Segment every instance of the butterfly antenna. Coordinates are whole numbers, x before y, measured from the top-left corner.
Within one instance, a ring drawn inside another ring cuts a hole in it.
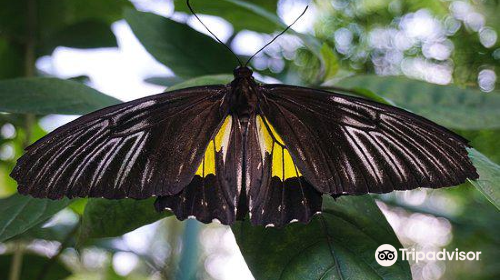
[[[309,5],[307,5],[301,14],[289,25],[280,33],[277,35],[269,42],[260,49],[249,58],[245,64],[245,67],[248,66],[249,62],[258,54],[262,51],[268,46],[273,43],[276,39],[288,31],[301,17],[305,14],[309,7]]]
[[[241,61],[235,53],[212,32],[203,22],[198,16],[196,13],[193,9],[190,3],[190,0],[187,0],[186,2],[189,9],[192,14],[203,26],[217,41],[225,47],[234,55],[240,66],[244,66],[243,65]]]

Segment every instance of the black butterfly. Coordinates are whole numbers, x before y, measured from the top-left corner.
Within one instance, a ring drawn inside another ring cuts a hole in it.
[[[435,188],[458,185],[468,178],[475,179],[479,177],[467,154],[467,140],[430,121],[401,109],[354,97],[308,88],[284,85],[263,85],[254,81],[250,68],[243,66],[234,71],[234,79],[230,84],[189,88],[160,94],[109,107],[86,115],[57,129],[27,148],[11,175],[19,183],[18,192],[42,198],[59,199],[63,197],[102,197],[112,199],[128,198],[142,199],[158,195],[155,206],[158,211],[169,209],[181,220],[193,216],[205,224],[215,219],[229,225],[249,214],[252,224],[281,226],[294,221],[307,223],[314,214],[321,211],[322,193],[334,196],[373,193],[385,193],[397,190],[410,190],[418,187]]]

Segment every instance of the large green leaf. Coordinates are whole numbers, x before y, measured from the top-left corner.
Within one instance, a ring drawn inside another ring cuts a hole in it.
[[[77,229],[74,228],[78,226],[78,224],[74,224],[58,223],[54,225],[47,227],[43,223],[38,226],[36,226],[22,234],[10,239],[10,241],[31,241],[34,239],[41,239],[49,241],[57,241],[61,243],[67,241],[68,238],[73,238],[76,233]]]
[[[21,270],[20,279],[25,280],[31,280],[38,279],[41,272],[50,260],[48,258],[36,255],[31,254],[27,254],[22,256],[22,266]],[[50,267],[45,274],[45,277],[42,279],[53,280],[61,280],[65,279],[72,274],[63,264],[58,261],[52,263]],[[0,279],[9,279],[10,268],[13,257],[13,255],[0,255]]]
[[[271,33],[278,29],[282,29],[283,25],[279,19],[275,14],[278,0],[255,0],[251,1],[237,0],[220,0],[216,1],[196,0],[191,1],[192,6],[197,13],[202,14],[214,15],[219,16],[228,21],[232,24],[236,31],[239,31],[245,29],[266,33]],[[175,0],[175,9],[178,11],[190,13],[185,0]]]
[[[131,6],[130,2],[126,0],[67,0],[63,1],[55,0],[34,1],[0,0],[0,57],[0,78],[11,78],[23,75],[25,64],[24,59],[25,41],[28,36],[28,21],[36,28],[31,31],[36,40],[35,53],[37,57],[48,54],[59,44],[70,47],[102,47],[117,46],[109,25],[121,18],[123,8]],[[27,5],[34,2],[34,16],[29,15]],[[88,25],[89,22],[98,22],[99,24]],[[83,33],[83,27],[94,27],[88,28]]]
[[[210,37],[195,30],[187,25],[150,13],[141,12],[131,9],[127,9],[125,13],[125,19],[132,29],[135,35],[146,49],[150,53],[160,62],[172,69],[176,75],[183,77],[193,77],[210,74],[231,73],[237,64],[236,60],[230,52]]]
[[[64,208],[70,203],[69,199],[58,200],[38,199],[27,196],[23,196],[19,194],[15,194],[7,198],[0,200],[0,242],[4,241],[8,239],[23,233],[29,229],[45,221]]]
[[[469,149],[469,156],[472,160],[474,165],[475,166],[480,177],[475,181],[470,180],[471,183],[482,193],[500,210],[500,166],[496,164],[491,161],[486,157],[474,149]]]
[[[218,2],[236,3],[232,5],[243,5],[256,6],[261,8],[272,13],[276,13],[277,8],[279,0],[223,0]],[[207,4],[202,1],[198,0],[191,0],[190,2],[195,11],[199,13],[205,13],[209,7],[214,7],[213,4]],[[176,10],[186,12],[190,12],[187,6],[185,0],[174,0]],[[218,4],[221,10],[229,4]],[[217,12],[215,9],[210,11]]]
[[[44,39],[56,32],[68,26],[85,20],[96,19],[103,21],[109,24],[120,19],[122,14],[122,8],[131,6],[130,2],[126,0],[109,0],[105,1],[97,0],[68,0],[64,1],[54,0],[45,0],[34,6],[37,14],[36,23],[37,33],[40,40]],[[2,8],[0,11],[0,27],[2,27],[3,34],[10,37],[16,35],[24,37],[28,31],[27,27],[28,21],[27,2],[12,0],[0,0],[0,4]]]
[[[46,114],[71,114],[76,115],[85,114],[101,108],[119,103],[120,101],[112,97],[108,96],[80,83],[53,78],[19,78],[16,79],[0,81],[0,112],[19,113]]]
[[[193,78],[174,85],[168,88],[168,92],[169,91],[190,87],[209,85],[229,84],[234,78],[233,75],[222,74],[220,75],[210,75]]]
[[[40,4],[35,6],[37,15],[36,22],[36,31],[39,43],[44,44],[45,39],[50,39],[52,35],[67,27],[77,23],[92,19],[104,22],[109,25],[113,22],[121,19],[122,8],[131,6],[130,2],[126,0],[109,0],[105,1],[97,0],[68,0],[64,1],[54,0],[44,0],[42,5]],[[26,18],[29,16],[26,9],[27,3],[14,0],[0,0],[2,7],[0,11],[0,23],[5,35],[10,36],[16,35],[25,36],[28,30],[26,26],[28,22]]]
[[[105,22],[96,20],[86,20],[66,27],[53,34],[51,38],[46,41],[44,45],[41,46],[40,52],[44,54],[50,54],[58,46],[62,46],[85,49],[90,48],[113,47],[117,46],[116,38],[110,28],[109,24]]]
[[[185,80],[181,78],[176,76],[170,76],[166,77],[162,76],[153,76],[145,79],[144,81],[151,84],[167,87],[169,87],[181,82]]]
[[[402,247],[389,224],[370,196],[347,196],[334,200],[330,197],[325,197],[323,205],[323,214],[316,216],[309,225],[295,224],[288,225],[284,229],[266,228],[253,226],[248,222],[239,223],[232,227],[235,236],[242,253],[255,278],[260,280],[273,279],[283,280],[288,279],[411,279],[409,264],[400,260],[390,267],[383,267],[377,264],[375,257],[375,251],[381,244],[390,244],[397,248]]]
[[[328,44],[324,43],[322,46],[320,51],[321,55],[321,60],[324,67],[323,72],[323,80],[328,80],[334,78],[338,72],[340,67],[337,56],[335,54],[332,49]]]
[[[223,85],[228,84],[232,81],[234,80],[234,76],[229,74],[221,74],[219,75],[210,75],[202,76],[186,80],[171,86],[167,88],[167,91],[171,91],[189,87],[201,86],[210,85]],[[258,83],[260,81],[256,79]]]
[[[349,88],[363,87],[391,100],[401,107],[408,109],[433,121],[452,129],[467,129],[471,130],[500,128],[500,99],[500,95],[495,93],[486,93],[473,89],[465,89],[452,86],[443,86],[410,79],[403,77],[383,77],[372,75],[362,75],[348,78],[341,81],[337,85]]]
[[[157,213],[154,207],[154,198],[144,200],[122,199],[118,200],[96,199],[89,199],[82,218],[82,222],[79,239],[80,244],[89,238],[99,238],[120,236],[142,226],[152,223],[170,215],[170,212]]]

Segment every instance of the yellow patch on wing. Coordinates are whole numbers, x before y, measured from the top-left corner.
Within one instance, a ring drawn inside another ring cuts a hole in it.
[[[271,124],[260,116],[257,116],[257,130],[258,130],[262,156],[264,157],[266,153],[271,154],[272,166],[272,176],[275,176],[279,178],[283,181],[289,178],[298,177],[302,175],[296,167],[288,150],[285,146],[284,142]]]
[[[218,152],[224,147],[227,149],[230,134],[232,123],[232,117],[228,115],[224,121],[221,127],[215,137],[215,143],[216,151]]]
[[[220,152],[222,150],[225,157],[227,149],[231,128],[232,119],[229,115],[224,121],[222,125],[216,135],[213,139],[211,139],[205,152],[204,157],[202,161],[195,174],[203,177],[207,176],[209,174],[216,174],[216,162],[215,158],[216,152]]]

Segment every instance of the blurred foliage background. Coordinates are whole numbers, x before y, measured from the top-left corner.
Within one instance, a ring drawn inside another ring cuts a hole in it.
[[[325,214],[307,226],[293,225],[281,230],[253,228],[243,223],[230,228],[216,224],[204,225],[192,220],[181,223],[167,213],[158,214],[153,211],[152,200],[141,201],[88,199],[55,201],[37,200],[17,195],[15,182],[8,176],[23,148],[59,125],[87,112],[144,95],[190,86],[231,81],[231,70],[237,65],[232,55],[214,41],[190,15],[183,0],[21,0],[0,0],[0,169],[0,279],[254,279],[381,279],[500,279],[500,227],[498,209],[500,205],[500,94],[499,90],[500,52],[500,0],[359,0],[234,0],[192,1],[193,5],[213,31],[244,60],[294,20],[308,3],[311,8],[291,31],[281,37],[251,62],[258,79],[267,83],[283,83],[343,91],[403,107],[445,126],[469,139],[476,150],[470,153],[483,181],[441,190],[422,189],[385,195],[342,198],[336,201],[325,199]],[[446,261],[400,262],[392,268],[383,268],[374,263],[373,252],[382,242],[424,251],[454,250],[483,252],[481,261]]]

